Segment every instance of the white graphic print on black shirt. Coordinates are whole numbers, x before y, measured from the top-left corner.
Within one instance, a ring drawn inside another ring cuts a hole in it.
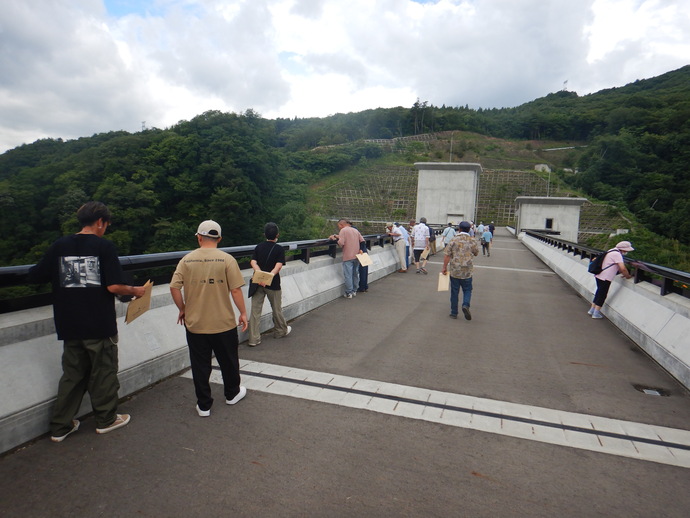
[[[59,271],[60,279],[60,286],[64,288],[76,288],[101,285],[100,262],[97,256],[64,256],[60,258],[60,267]]]

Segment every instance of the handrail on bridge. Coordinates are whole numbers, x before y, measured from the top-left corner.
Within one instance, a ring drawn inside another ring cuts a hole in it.
[[[644,281],[660,286],[660,294],[664,296],[671,293],[675,293],[690,299],[690,277],[689,273],[642,261],[631,259],[624,256],[624,261],[634,277],[635,284]],[[531,236],[558,248],[566,250],[571,253],[582,258],[591,259],[604,251],[584,245],[561,239],[553,235],[531,230],[522,230],[525,234]],[[652,277],[656,275],[659,279]]]
[[[286,252],[286,258],[287,262],[299,260],[309,265],[310,258],[325,255],[335,258],[337,253],[337,242],[327,239],[279,242]],[[191,251],[187,250],[120,257],[120,262],[124,271],[130,274],[133,283],[131,272],[167,267],[176,266],[181,258]],[[0,300],[0,314],[52,304],[52,293],[43,293]],[[0,288],[19,286],[24,286],[28,284],[28,272],[33,265],[0,267]],[[224,247],[219,249],[230,254],[240,263],[240,268],[249,268],[249,262],[256,245],[244,245],[246,246]],[[392,239],[388,234],[363,236],[369,250],[374,246],[382,247],[386,244],[392,244]],[[146,279],[151,278],[156,282],[169,282],[172,272],[165,275],[147,275]]]

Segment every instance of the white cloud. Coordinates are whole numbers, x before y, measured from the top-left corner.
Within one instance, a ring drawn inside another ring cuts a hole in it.
[[[674,70],[690,63],[690,0],[520,0],[415,0],[31,0],[6,0],[0,19],[0,151],[44,137],[73,138],[111,130],[138,131],[144,119],[148,126],[166,127],[211,109],[241,112],[250,107],[267,117],[309,117],[381,107],[411,106],[417,97],[437,105],[467,105],[476,108],[515,106],[560,89],[567,79],[569,89],[585,94]]]
[[[606,88],[623,85],[638,79],[653,77],[681,67],[690,63],[690,0],[594,0],[592,7],[594,16],[591,24],[585,26],[584,32],[591,43],[581,77],[571,83],[572,89],[584,93],[590,93]]]

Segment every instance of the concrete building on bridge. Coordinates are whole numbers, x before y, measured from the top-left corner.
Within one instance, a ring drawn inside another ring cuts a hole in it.
[[[479,178],[482,168],[480,164],[474,163],[450,162],[420,162],[414,164],[418,171],[418,182],[416,212],[416,218],[426,217],[429,223],[444,224],[451,222],[457,224],[462,220],[474,221],[476,214]]]
[[[579,230],[580,212],[582,205],[588,201],[584,198],[572,197],[551,197],[521,196],[516,198],[517,209],[516,214],[516,229],[518,233],[524,230],[543,231],[557,233],[563,239],[577,243]]]

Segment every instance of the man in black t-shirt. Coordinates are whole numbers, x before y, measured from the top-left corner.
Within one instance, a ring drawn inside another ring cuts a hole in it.
[[[51,282],[53,291],[54,320],[58,338],[65,342],[62,360],[63,374],[59,382],[57,396],[50,425],[52,442],[60,442],[79,428],[80,422],[75,419],[85,392],[89,391],[98,434],[104,434],[126,425],[131,417],[126,414],[117,414],[119,382],[117,376],[118,366],[117,331],[114,295],[140,297],[144,295],[144,287],[126,286],[115,245],[102,237],[111,221],[111,213],[103,203],[91,201],[83,205],[76,213],[82,229],[79,233],[62,237],[53,243],[40,262],[30,269],[29,280],[36,283]]]
[[[264,232],[266,240],[255,247],[250,264],[254,270],[268,272],[274,275],[271,285],[260,283],[252,296],[251,311],[249,322],[249,332],[248,345],[253,347],[261,344],[260,322],[264,298],[268,298],[272,311],[273,322],[275,329],[275,337],[280,338],[286,336],[290,333],[292,328],[288,326],[282,312],[282,296],[279,272],[285,263],[285,254],[282,246],[277,245],[279,230],[275,223],[270,222],[265,225]]]

